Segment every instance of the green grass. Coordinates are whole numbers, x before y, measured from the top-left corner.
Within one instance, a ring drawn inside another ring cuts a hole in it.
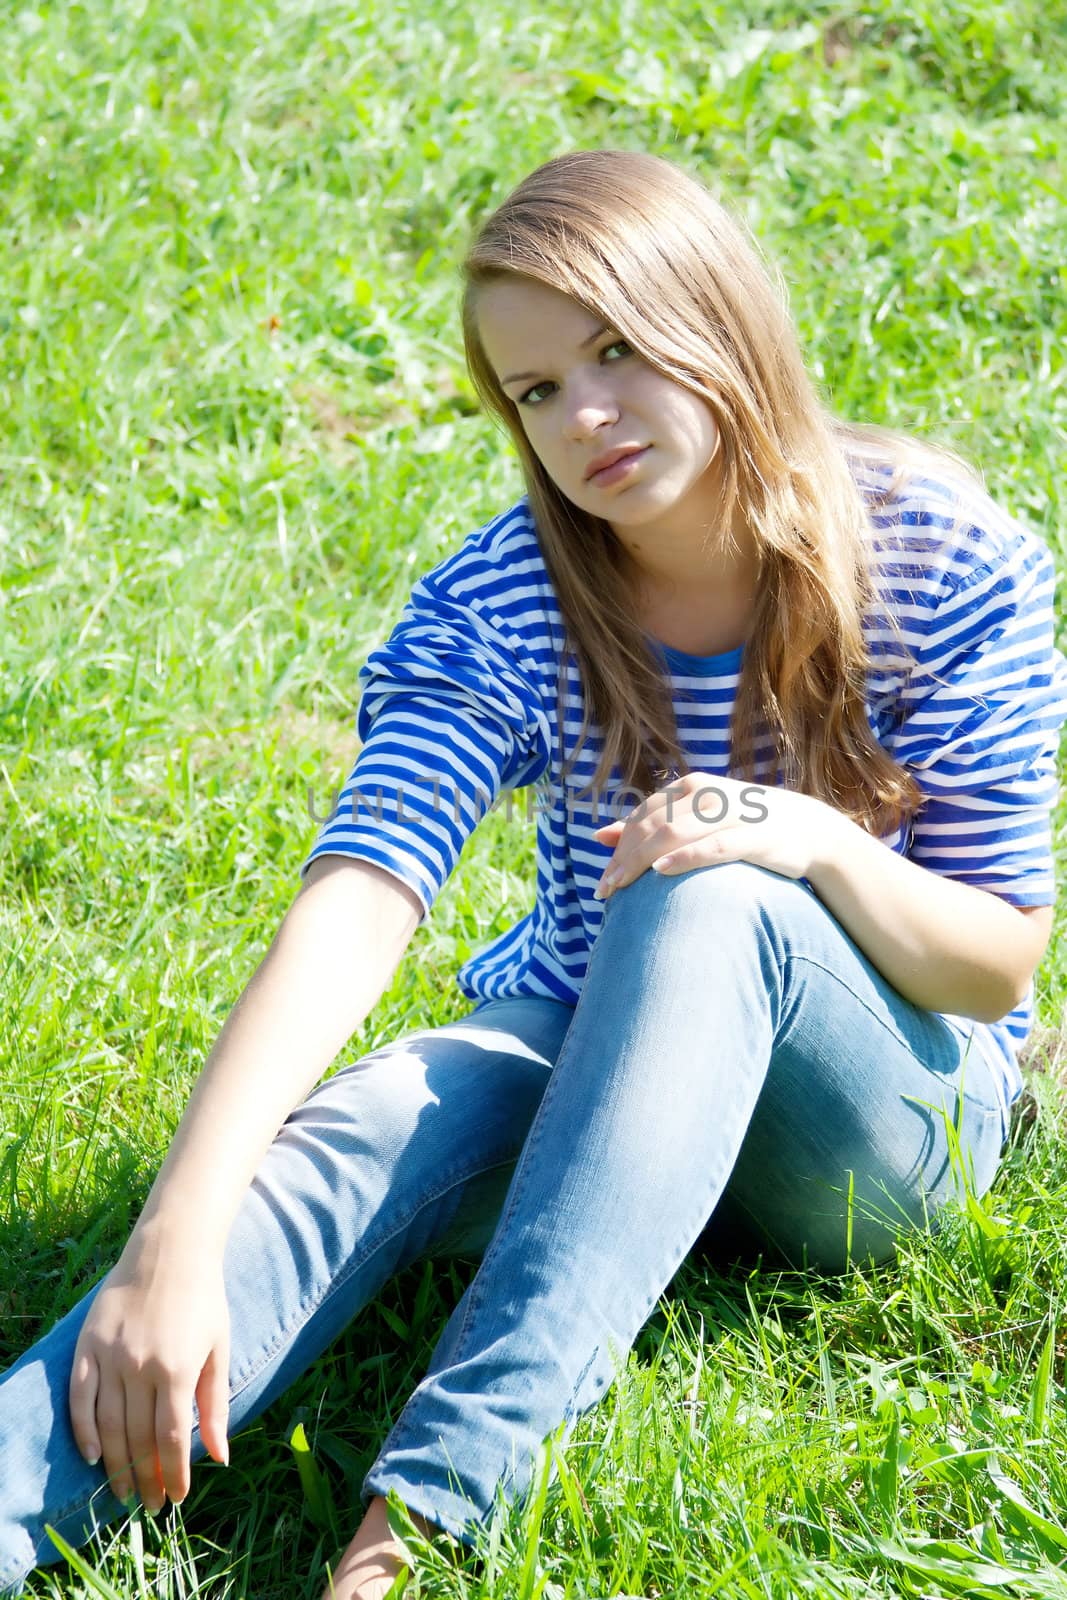
[[[574,145],[616,144],[672,153],[731,197],[785,271],[812,367],[841,412],[942,438],[981,463],[993,491],[1065,557],[1067,21],[1063,3],[835,4],[537,6],[230,0],[27,0],[0,33],[0,872],[0,1357],[12,1357],[106,1267],[133,1220],[201,1060],[289,903],[320,812],[353,758],[354,675],[419,573],[518,491],[517,471],[474,407],[460,357],[455,264],[476,219],[534,164]],[[833,1281],[688,1262],[606,1402],[582,1423],[546,1501],[502,1522],[481,1566],[424,1554],[417,1586],[423,1596],[1067,1596],[1062,1250],[1067,1192],[1058,1082],[1037,1080],[1041,1119],[1013,1143],[992,1193],[890,1267]],[[78,1574],[36,1575],[31,1595],[317,1596],[324,1566],[353,1528],[357,1486],[464,1282],[464,1268],[436,1265],[404,1275],[324,1360],[234,1446],[231,1469],[202,1468],[181,1516],[135,1522]],[[460,1014],[455,966],[529,907],[533,830],[492,816],[475,837],[403,970],[344,1058],[418,1021]],[[1043,1056],[1055,1055],[1067,966],[1055,936],[1039,978]],[[301,1421],[320,1476],[301,1475],[289,1440]]]

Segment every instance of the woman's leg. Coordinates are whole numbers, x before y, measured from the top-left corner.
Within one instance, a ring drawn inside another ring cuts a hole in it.
[[[480,1251],[493,1230],[514,1161],[538,1105],[573,1011],[557,1002],[533,999],[493,1002],[459,1023],[411,1035],[333,1076],[294,1111],[266,1156],[238,1213],[226,1246],[225,1273],[231,1320],[231,1432],[250,1420],[302,1372],[394,1272],[424,1252]],[[49,1522],[75,1545],[124,1511],[107,1488],[102,1467],[90,1468],[78,1453],[68,1421],[67,1393],[74,1348],[94,1291],[0,1379],[0,1591],[16,1584],[35,1565],[60,1559],[44,1529]],[[194,1456],[204,1455],[198,1432],[194,1432]]]
[[[904,1000],[860,952],[808,885],[746,863],[728,863],[663,880],[650,871],[610,899],[577,1009],[513,1178],[499,1224],[475,1278],[442,1336],[428,1374],[409,1401],[364,1486],[369,1495],[396,1491],[411,1510],[464,1539],[490,1511],[499,1484],[509,1498],[524,1491],[541,1440],[602,1396],[640,1328],[723,1195],[787,1258],[836,1272],[853,1259],[891,1256],[898,1228],[921,1224],[955,1188],[945,1121],[959,1116],[978,1194],[992,1182],[1003,1138],[989,1067],[945,1020]]]

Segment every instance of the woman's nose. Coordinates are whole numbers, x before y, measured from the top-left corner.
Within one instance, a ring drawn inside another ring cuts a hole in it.
[[[587,382],[575,388],[569,398],[566,421],[569,436],[575,439],[588,438],[605,425],[617,422],[619,415],[619,407],[607,386]]]

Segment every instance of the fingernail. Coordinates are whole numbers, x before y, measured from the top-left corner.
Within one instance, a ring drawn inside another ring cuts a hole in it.
[[[667,855],[651,863],[653,871],[661,872],[670,867],[674,859],[673,855]]]
[[[100,1455],[98,1451],[93,1453],[88,1453],[84,1456],[87,1463],[91,1468],[97,1466],[100,1460]]]

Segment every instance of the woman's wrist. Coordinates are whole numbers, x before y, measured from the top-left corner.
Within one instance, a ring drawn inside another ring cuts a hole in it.
[[[804,875],[814,888],[820,876],[834,865],[849,835],[860,826],[845,813],[840,811],[828,803],[813,796],[807,796],[811,807],[811,828],[808,840],[810,854],[808,866]]]
[[[169,1271],[179,1267],[185,1259],[199,1271],[213,1259],[222,1260],[228,1230],[219,1227],[217,1217],[210,1220],[190,1208],[166,1204],[146,1209],[136,1224],[122,1253],[121,1262],[130,1269],[139,1272],[150,1271],[157,1263],[165,1261]]]

